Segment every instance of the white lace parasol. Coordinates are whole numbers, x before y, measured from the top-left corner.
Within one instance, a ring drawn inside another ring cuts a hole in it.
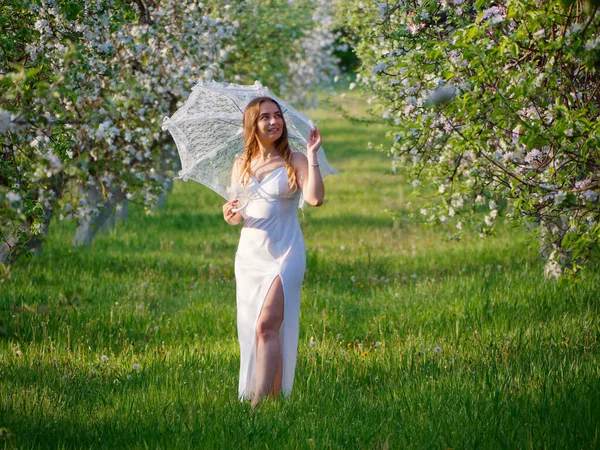
[[[162,128],[169,131],[175,141],[180,156],[182,169],[177,177],[184,180],[191,179],[209,187],[227,200],[230,200],[227,191],[230,184],[233,162],[244,150],[242,119],[247,104],[255,97],[268,96],[274,99],[282,109],[288,131],[290,148],[294,151],[305,153],[310,130],[315,127],[313,122],[306,116],[279,99],[257,81],[254,85],[250,86],[212,82],[197,84],[183,106],[171,118],[165,117]],[[320,172],[323,177],[337,172],[328,164],[322,146],[317,153]]]

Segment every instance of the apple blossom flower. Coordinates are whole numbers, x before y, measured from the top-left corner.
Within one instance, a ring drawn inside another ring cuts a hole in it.
[[[567,197],[567,192],[563,191],[559,191],[554,197],[554,202],[557,206],[563,203]]]
[[[9,203],[14,203],[19,202],[21,201],[21,197],[19,194],[9,190],[5,196]]]
[[[599,194],[596,192],[591,190],[587,190],[583,192],[584,199],[590,202],[595,202],[598,200]]]
[[[384,62],[379,62],[381,63],[378,63],[373,67],[372,72],[374,74],[380,74],[384,72],[386,70],[387,66]]]

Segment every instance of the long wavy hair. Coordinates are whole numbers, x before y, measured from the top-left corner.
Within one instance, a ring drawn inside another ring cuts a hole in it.
[[[251,175],[251,160],[259,154],[259,147],[257,133],[260,105],[265,102],[271,102],[276,105],[282,115],[283,123],[282,135],[275,142],[275,146],[278,153],[284,160],[289,182],[289,188],[293,191],[298,190],[298,185],[295,170],[291,162],[292,152],[289,144],[287,127],[280,105],[270,97],[264,96],[255,98],[249,102],[244,112],[243,118],[243,122],[245,149],[243,154],[240,158],[241,162],[240,180],[243,185],[247,185]]]

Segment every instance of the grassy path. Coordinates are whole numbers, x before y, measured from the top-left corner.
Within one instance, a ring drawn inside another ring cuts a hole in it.
[[[19,262],[0,286],[0,426],[0,446],[7,448],[302,448],[598,448],[600,444],[600,302],[600,275],[593,270],[571,285],[544,281],[535,248],[528,248],[524,234],[505,226],[494,239],[448,242],[436,233],[401,222],[395,225],[383,209],[401,209],[410,198],[400,179],[389,173],[389,159],[366,148],[369,140],[382,141],[383,129],[353,125],[324,110],[310,114],[321,121],[328,157],[341,174],[326,179],[327,199],[323,208],[305,210],[302,222],[308,250],[308,269],[303,290],[299,357],[293,396],[278,403],[268,402],[252,414],[247,404],[236,401],[238,354],[235,320],[233,261],[239,230],[223,223],[219,198],[195,183],[177,183],[164,209],[149,217],[134,207],[127,222],[117,224],[116,232],[97,238],[91,251],[70,248],[74,225],[56,224],[42,256]]]

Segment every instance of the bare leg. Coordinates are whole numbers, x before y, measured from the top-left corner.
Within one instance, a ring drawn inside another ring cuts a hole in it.
[[[275,395],[279,392],[275,389],[277,376],[281,366],[281,349],[279,337],[280,328],[283,321],[284,311],[284,298],[282,282],[278,275],[273,282],[265,299],[256,327],[256,350],[255,379],[256,381],[254,397],[252,403],[252,407],[256,406],[262,397],[268,396],[273,390]]]
[[[273,395],[276,396],[280,393],[281,389],[282,381],[282,359],[280,356],[278,367],[273,386]]]

